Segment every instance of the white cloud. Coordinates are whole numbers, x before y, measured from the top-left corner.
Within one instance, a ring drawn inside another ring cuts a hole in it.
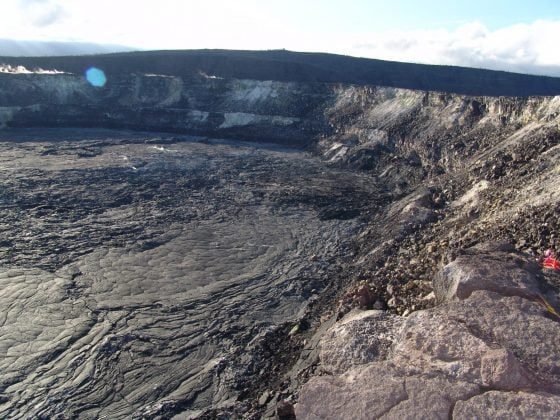
[[[27,7],[31,6],[35,4],[41,4],[48,3],[52,0],[19,0],[20,5],[24,7],[24,8]]]
[[[61,4],[53,0],[21,0],[19,1],[24,17],[36,27],[46,27],[54,24],[64,18],[65,14],[65,10]]]
[[[435,64],[454,65],[560,76],[560,55],[556,44],[560,36],[560,21],[540,20],[530,24],[517,24],[492,31],[479,22],[473,22],[462,26],[453,31],[440,30],[431,31],[392,32],[365,34],[349,39],[350,48],[338,45],[337,49],[353,55],[392,60]]]
[[[77,41],[107,44],[117,44],[146,49],[193,49],[200,48],[267,49],[285,48],[290,50],[328,52],[399,61],[466,66],[560,76],[560,57],[556,45],[560,35],[560,20],[542,20],[527,24],[516,24],[492,31],[479,21],[465,24],[453,30],[438,29],[415,31],[374,31],[367,33],[348,33],[328,23],[324,29],[316,22],[310,26],[301,18],[289,20],[290,13],[279,14],[279,9],[257,0],[213,0],[203,1],[169,0],[148,1],[128,0],[2,0],[2,10],[0,17],[0,38],[20,40],[65,41]]]

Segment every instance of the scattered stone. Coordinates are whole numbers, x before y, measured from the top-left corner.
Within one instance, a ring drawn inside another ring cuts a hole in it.
[[[386,310],[387,308],[387,304],[383,301],[379,299],[377,299],[373,305],[372,308],[374,310]]]
[[[258,401],[259,406],[265,406],[268,402],[270,399],[270,393],[269,391],[265,391],[261,396]]]
[[[276,413],[278,417],[279,420],[295,420],[296,418],[294,407],[290,402],[283,400],[278,402],[276,409]]]
[[[421,300],[426,301],[434,300],[436,299],[435,292],[433,291],[431,292],[425,296],[421,297]]]
[[[296,325],[292,327],[288,334],[289,336],[293,336],[297,334],[300,330],[300,326],[301,325],[297,324]]]
[[[357,301],[358,307],[362,309],[366,309],[371,308],[375,301],[376,297],[367,285],[362,285],[357,289],[355,298]]]

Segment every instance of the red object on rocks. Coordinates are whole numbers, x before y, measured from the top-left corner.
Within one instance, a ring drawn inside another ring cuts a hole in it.
[[[557,270],[560,270],[560,261],[551,256],[547,256],[543,261],[542,264],[544,268],[549,268]]]

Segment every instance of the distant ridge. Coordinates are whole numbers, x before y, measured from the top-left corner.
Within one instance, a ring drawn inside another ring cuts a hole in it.
[[[148,73],[187,77],[202,73],[212,76],[227,78],[308,82],[344,83],[362,85],[374,85],[481,96],[549,96],[560,95],[560,78],[461,67],[417,64],[351,57],[324,53],[305,53],[282,50],[256,51],[222,50],[175,50],[171,51],[154,51],[128,52],[88,56],[30,57],[0,57],[0,64],[23,65],[27,67],[55,68],[62,71],[80,73],[90,66],[101,67],[107,74]]]
[[[5,39],[0,39],[0,56],[13,56],[17,57],[24,56],[56,56],[79,55],[103,54],[116,52],[133,51],[133,48],[117,45],[102,44],[75,42],[55,42],[33,41],[21,41]]]

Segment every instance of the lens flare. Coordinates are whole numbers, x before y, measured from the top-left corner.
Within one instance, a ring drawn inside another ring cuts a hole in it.
[[[106,76],[103,70],[100,69],[95,67],[92,67],[87,70],[85,75],[87,80],[92,86],[97,87],[102,87],[106,84],[107,80]]]

